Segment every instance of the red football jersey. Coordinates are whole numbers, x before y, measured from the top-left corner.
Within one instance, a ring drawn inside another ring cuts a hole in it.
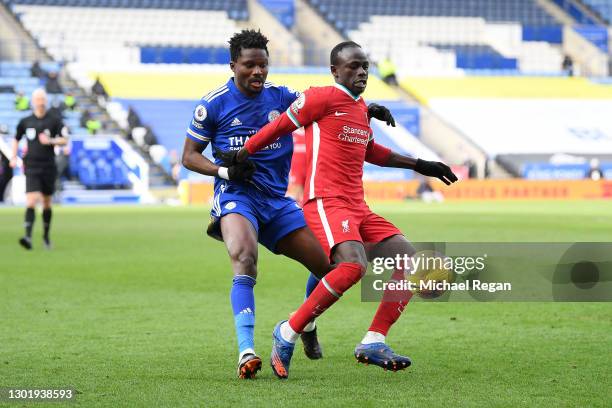
[[[303,128],[299,128],[293,132],[293,153],[289,177],[289,184],[298,184],[304,186],[306,178],[306,150],[305,133]]]
[[[373,138],[373,132],[369,125],[368,108],[362,97],[355,96],[342,85],[337,84],[333,86],[309,88],[296,99],[287,111],[287,115],[297,127],[305,126],[306,142],[306,178],[304,200],[326,197],[340,197],[353,201],[364,201],[364,194],[362,178],[364,161],[368,144]]]

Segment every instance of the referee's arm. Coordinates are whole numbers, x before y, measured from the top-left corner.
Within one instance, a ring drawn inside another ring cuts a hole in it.
[[[55,137],[51,138],[43,134],[39,135],[39,142],[44,145],[61,146],[65,146],[68,142],[68,129],[60,122],[58,127],[55,133]]]
[[[22,138],[25,131],[23,125],[22,120],[18,124],[15,136],[12,142],[12,152],[9,164],[10,167],[13,168],[17,167],[19,161],[18,154],[18,145],[21,138]]]
[[[10,158],[9,165],[12,169],[13,168],[17,167],[18,163],[18,141],[15,137],[12,142],[12,153]]]

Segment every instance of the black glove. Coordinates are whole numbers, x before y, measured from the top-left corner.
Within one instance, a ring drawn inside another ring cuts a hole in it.
[[[228,167],[228,174],[229,180],[234,181],[242,181],[251,179],[256,170],[256,166],[252,161],[248,160],[247,162],[235,164]]]
[[[229,167],[238,163],[236,158],[238,153],[236,150],[224,151],[214,147],[215,154],[218,159],[222,162],[224,166]]]
[[[395,121],[390,111],[385,106],[379,105],[375,103],[371,103],[368,107],[368,114],[370,118],[374,118],[384,122],[388,125],[395,127],[396,126]]]
[[[232,181],[242,181],[250,179],[256,171],[256,166],[252,161],[248,160],[242,163],[238,163],[236,159],[238,152],[234,150],[228,151],[223,151],[215,147],[214,149],[216,157],[221,161],[223,166],[228,168],[228,178]]]
[[[417,159],[414,171],[426,176],[435,177],[441,180],[447,185],[455,182],[459,179],[446,164],[440,162],[428,161]]]

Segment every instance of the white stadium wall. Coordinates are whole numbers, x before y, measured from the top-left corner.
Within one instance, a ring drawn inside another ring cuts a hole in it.
[[[558,153],[581,154],[612,154],[612,100],[565,99],[561,100],[545,99],[483,99],[437,98],[429,101],[431,108],[481,147],[492,157],[502,154],[551,154]]]

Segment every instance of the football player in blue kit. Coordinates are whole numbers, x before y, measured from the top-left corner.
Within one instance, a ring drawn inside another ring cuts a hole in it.
[[[285,197],[293,149],[292,134],[285,135],[269,146],[251,157],[250,162],[238,164],[227,162],[228,152],[240,150],[249,137],[289,108],[300,93],[283,86],[278,86],[266,81],[268,70],[267,38],[258,31],[244,30],[230,38],[230,67],[234,74],[225,84],[204,96],[196,107],[186,135],[182,159],[183,165],[188,169],[205,175],[214,176],[214,198],[208,235],[224,241],[230,258],[234,275],[230,296],[233,312],[239,351],[238,378],[254,378],[261,367],[261,360],[254,350],[254,333],[255,313],[254,290],[257,274],[258,241],[275,254],[282,254],[303,264],[311,273],[307,283],[306,296],[315,288],[319,280],[333,268],[318,241],[307,226],[301,209],[292,198]],[[322,353],[317,338],[315,321],[305,328],[302,338],[306,355],[312,359],[322,358]],[[388,109],[377,105],[372,110],[374,118],[393,121]],[[211,161],[201,154],[210,142],[215,160]]]

